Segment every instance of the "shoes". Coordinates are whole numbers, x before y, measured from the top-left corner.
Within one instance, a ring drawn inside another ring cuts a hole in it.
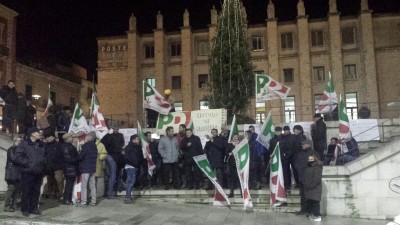
[[[94,202],[89,204],[92,206],[96,206],[98,204]]]
[[[229,198],[233,198],[234,196],[234,192],[232,190],[228,196]]]
[[[22,215],[26,217],[29,217],[30,215],[30,213],[28,212],[22,212]]]
[[[36,210],[32,210],[31,213],[32,214],[38,215],[42,215],[42,212],[38,209],[34,209]]]
[[[86,203],[84,204],[80,204],[80,207],[84,208],[88,207],[88,204]]]
[[[5,207],[4,210],[4,212],[13,212],[16,210],[10,207]]]
[[[128,204],[132,203],[132,199],[130,198],[126,198],[128,199],[124,199],[124,204]]]
[[[322,218],[321,220],[321,216],[316,216],[310,215],[309,218],[311,221],[317,222],[321,222]]]

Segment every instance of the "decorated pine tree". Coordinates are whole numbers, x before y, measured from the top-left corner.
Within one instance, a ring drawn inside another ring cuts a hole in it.
[[[254,80],[253,67],[250,58],[250,53],[246,35],[246,15],[245,10],[240,0],[224,0],[221,13],[220,13],[217,26],[217,33],[213,43],[210,59],[210,72],[212,93],[208,98],[210,108],[224,108],[228,110],[228,115],[237,114],[244,114],[250,102],[254,95]]]

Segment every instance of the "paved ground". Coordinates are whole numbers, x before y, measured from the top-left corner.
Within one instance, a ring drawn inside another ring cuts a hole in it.
[[[198,225],[202,224],[213,225],[253,225],[257,224],[278,225],[287,225],[294,224],[299,225],[318,224],[341,225],[385,225],[389,221],[375,220],[355,219],[339,217],[323,217],[322,223],[311,222],[304,216],[297,216],[291,213],[269,212],[246,212],[237,209],[219,208],[207,205],[185,204],[180,204],[168,202],[154,201],[148,201],[144,199],[138,199],[133,204],[127,205],[123,204],[123,197],[115,200],[104,199],[96,206],[91,206],[84,208],[60,205],[53,200],[46,200],[43,205],[43,215],[26,218],[22,216],[20,210],[13,213],[7,213],[3,212],[3,206],[4,202],[1,202],[0,224],[7,225],[27,224],[32,225],[84,224],[123,225],[139,224],[144,225],[156,225],[160,224],[167,225]]]

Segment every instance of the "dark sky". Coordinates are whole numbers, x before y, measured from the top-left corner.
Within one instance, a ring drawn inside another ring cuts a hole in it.
[[[96,37],[123,35],[128,28],[129,15],[133,12],[137,18],[139,32],[144,33],[152,32],[156,25],[156,14],[159,9],[164,16],[164,25],[167,31],[177,31],[182,24],[182,14],[185,8],[189,8],[191,24],[194,29],[207,27],[210,22],[210,8],[214,5],[220,10],[222,0],[84,0],[0,0],[0,2],[19,13],[17,25],[17,58],[22,59],[27,57],[40,58],[54,58],[78,64],[88,69],[90,74],[94,74],[96,69],[97,49]],[[266,17],[266,9],[268,0],[243,0],[250,24],[263,23]],[[281,21],[294,20],[296,15],[296,8],[297,0],[274,0],[277,18]],[[328,11],[328,0],[304,0],[307,14],[312,18],[325,18]],[[400,0],[369,0],[369,5],[375,13],[392,12],[400,12]],[[360,0],[337,0],[338,8],[342,15],[358,15]]]

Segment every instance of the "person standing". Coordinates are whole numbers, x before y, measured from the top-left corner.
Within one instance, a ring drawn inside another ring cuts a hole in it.
[[[324,154],[326,149],[327,151],[327,135],[326,137],[327,128],[321,115],[321,114],[318,113],[314,115],[314,119],[315,123],[312,125],[311,129],[311,133],[313,144],[314,149],[319,155],[319,159],[323,160],[324,162]]]
[[[195,135],[193,135],[193,131],[190,129],[186,129],[185,134],[187,135],[183,139],[180,146],[183,153],[183,158],[185,170],[186,179],[187,183],[187,189],[190,190],[194,188],[194,189],[198,190],[200,187],[200,183],[201,173],[193,158],[195,156],[201,155],[203,154],[203,150],[201,142],[199,137]]]
[[[103,143],[101,143],[99,139],[96,139],[96,145],[98,153],[96,164],[96,171],[95,176],[96,184],[97,196],[103,196],[104,194],[105,189],[104,176],[104,163],[106,159],[108,154],[106,149]]]
[[[14,212],[15,210],[15,206],[17,198],[19,192],[21,175],[21,167],[17,164],[15,162],[15,153],[18,146],[22,142],[22,138],[21,137],[17,137],[13,142],[13,146],[8,149],[7,154],[7,158],[5,172],[5,180],[7,183],[7,190],[5,196],[4,207],[4,211],[7,212]]]
[[[308,164],[305,170],[304,179],[304,195],[307,200],[307,206],[309,214],[309,218],[311,221],[320,222],[321,220],[320,208],[320,204],[322,192],[322,173],[323,171],[322,166],[322,162],[318,160],[317,154],[311,154],[308,158]]]
[[[70,125],[71,110],[69,106],[64,106],[58,117],[57,122],[57,126],[59,141],[61,144],[64,140],[62,136],[68,132]]]
[[[73,137],[72,133],[67,133],[62,136],[63,140],[64,140],[62,144],[63,162],[63,173],[66,181],[65,184],[63,196],[63,200],[62,204],[67,205],[72,205],[72,198],[73,192],[74,182],[78,174],[78,152],[76,148],[72,143],[73,143]]]
[[[142,149],[140,145],[140,140],[137,134],[130,136],[130,140],[129,144],[125,147],[125,168],[127,176],[126,183],[126,195],[124,201],[125,204],[128,204],[132,202],[131,194],[133,186],[135,185],[137,172],[140,167],[140,164],[144,163],[144,158]]]
[[[240,183],[237,171],[236,162],[232,152],[233,152],[234,148],[238,145],[239,142],[238,135],[233,135],[232,140],[231,142],[227,144],[227,157],[229,172],[229,184],[230,192],[228,197],[230,198],[234,197],[234,190],[239,187]]]
[[[216,129],[212,129],[211,132],[211,136],[207,142],[204,148],[204,152],[205,152],[210,163],[211,168],[215,171],[218,183],[222,185],[223,175],[224,159],[226,154],[225,151],[225,146],[223,138],[221,138],[218,134],[218,130]],[[207,189],[209,190],[213,189],[212,188],[211,180],[210,182],[209,180]]]
[[[5,132],[12,132],[13,130],[14,118],[15,120],[16,106],[18,101],[17,92],[15,88],[15,83],[13,80],[9,80],[7,84],[3,86],[0,90],[0,96],[4,101],[5,105],[3,106],[2,131]]]
[[[23,215],[27,217],[33,214],[41,215],[41,211],[39,210],[39,206],[40,188],[42,184],[44,168],[45,168],[45,148],[43,142],[40,141],[42,137],[40,132],[38,128],[34,127],[28,130],[28,138],[17,147],[16,154],[15,162],[22,166],[21,185],[21,211]]]
[[[146,141],[148,142],[152,158],[154,165],[156,166],[153,172],[153,174],[151,178],[151,183],[152,187],[157,186],[157,182],[159,178],[159,176],[162,166],[162,158],[158,151],[158,142],[154,141],[151,136],[151,132],[147,132],[145,133]]]
[[[278,126],[276,126],[274,130],[275,131],[275,135],[270,139],[269,143],[269,147],[264,155],[264,161],[267,165],[266,166],[266,170],[265,174],[267,179],[267,184],[269,184],[270,180],[270,157],[279,141],[280,141],[282,134],[282,127]]]
[[[162,158],[163,162],[163,173],[164,185],[165,185],[164,189],[169,191],[170,185],[169,183],[170,179],[170,172],[172,175],[172,183],[175,189],[179,189],[180,187],[178,178],[179,174],[178,157],[179,159],[179,143],[177,139],[174,135],[174,131],[173,127],[166,127],[166,136],[161,138],[159,143],[158,150]]]
[[[95,206],[97,198],[96,197],[96,188],[95,179],[96,165],[98,152],[97,147],[95,143],[95,132],[92,131],[86,135],[85,139],[85,143],[82,145],[82,149],[79,155],[80,167],[80,171],[82,176],[81,187],[81,207],[88,207],[87,200],[87,185],[89,184],[90,191],[91,195],[91,205]]]
[[[249,135],[250,157],[250,171],[249,169],[250,176],[249,178],[250,188],[258,190],[261,186],[261,166],[262,156],[265,152],[265,148],[260,143],[256,141],[259,134],[255,133],[255,129],[253,125],[249,126]]]
[[[291,187],[291,164],[293,169],[293,173],[297,176],[297,172],[295,172],[294,165],[295,142],[293,136],[290,132],[290,127],[288,126],[284,126],[283,131],[284,131],[280,140],[279,144],[281,152],[282,163],[282,167],[284,178],[284,184],[286,192],[290,193]]]

